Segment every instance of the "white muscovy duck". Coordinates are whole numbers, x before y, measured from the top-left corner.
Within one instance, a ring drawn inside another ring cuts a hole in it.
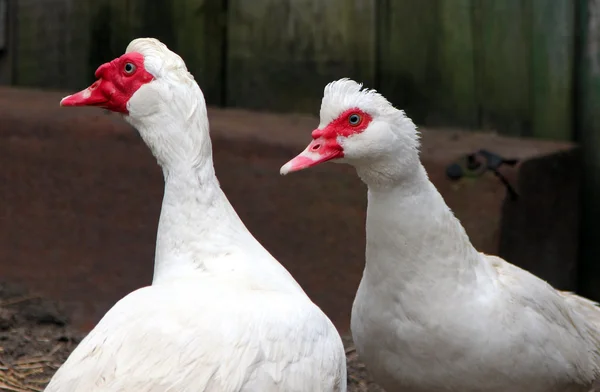
[[[128,294],[112,308],[73,352],[48,385],[46,392],[83,392],[106,391],[116,392],[281,391],[346,391],[345,354],[341,339],[331,321],[308,297],[286,269],[275,260],[247,230],[222,191],[214,172],[206,106],[203,95],[181,58],[156,39],[132,40],[123,56],[99,67],[95,74],[98,80],[87,89],[64,98],[61,106],[97,106],[123,114],[125,119],[137,129],[163,169],[165,189],[157,236],[153,284]]]
[[[318,128],[311,133],[313,140],[303,152],[282,167],[281,173],[285,174],[332,160],[352,164],[368,189],[368,204],[366,224],[366,265],[352,309],[351,328],[357,351],[378,383],[388,391],[419,392],[447,391],[458,392],[584,392],[592,390],[600,375],[600,311],[593,302],[570,293],[558,291],[537,277],[497,257],[480,253],[472,245],[465,231],[430,180],[419,158],[419,135],[413,122],[378,93],[347,78],[331,83],[325,87]]]

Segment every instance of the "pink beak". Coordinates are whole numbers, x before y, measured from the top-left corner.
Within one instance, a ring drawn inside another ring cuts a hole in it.
[[[285,175],[291,172],[293,172],[308,168],[333,159],[340,158],[344,156],[343,150],[336,141],[329,141],[322,138],[317,138],[310,143],[305,150],[281,167],[280,174]]]
[[[108,101],[107,97],[105,97],[102,91],[98,88],[102,82],[102,79],[100,79],[95,82],[89,87],[77,93],[68,96],[63,98],[60,103],[60,106],[101,106],[107,103]]]

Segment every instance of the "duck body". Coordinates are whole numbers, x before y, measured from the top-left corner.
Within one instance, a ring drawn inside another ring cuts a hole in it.
[[[235,392],[258,391],[346,391],[345,353],[341,339],[334,326],[324,313],[310,300],[291,276],[258,242],[245,228],[212,176],[197,175],[210,179],[202,184],[185,170],[183,176],[172,172],[167,178],[157,241],[157,264],[152,285],[133,292],[118,302],[79,345],[55,375],[47,388],[46,392],[147,391],[228,391]],[[190,240],[198,233],[202,233],[203,242]]]
[[[82,342],[56,374],[47,391],[106,391],[123,392],[186,391],[227,392],[266,391],[343,391],[345,383],[343,369],[331,365],[331,352],[339,352],[334,329],[318,308],[294,292],[284,293],[245,286],[245,282],[206,277],[200,283],[196,280],[171,282],[149,286],[133,292],[118,302]]]
[[[326,85],[320,113],[320,124],[312,133],[312,141],[305,150],[282,167],[282,174],[307,168],[328,161],[351,164],[368,189],[365,268],[352,308],[351,331],[358,353],[376,382],[388,391],[411,392],[589,392],[599,390],[600,370],[600,310],[595,303],[571,293],[558,291],[539,278],[497,257],[480,253],[472,245],[464,229],[429,179],[419,157],[420,141],[416,126],[402,111],[395,108],[380,94],[348,79],[342,79]]]
[[[435,188],[426,178],[416,182],[424,186],[402,186],[395,189],[370,189],[367,216],[367,263],[352,309],[351,330],[357,350],[379,384],[387,390],[415,392],[445,391],[588,392],[598,374],[599,355],[597,326],[569,304],[563,295],[535,276],[499,258],[477,252],[471,245],[462,228]]]
[[[315,305],[285,268],[255,239],[242,222],[220,187],[214,171],[208,121],[203,94],[179,57],[156,39],[136,39],[130,44],[125,55],[100,67],[96,73],[98,80],[90,88],[63,99],[64,106],[101,106],[124,114],[124,118],[137,130],[156,158],[163,171],[165,187],[157,234],[152,285],[133,292],[118,302],[76,348],[50,381],[45,392],[203,392],[298,391],[346,392],[346,355],[341,338],[328,317]]]

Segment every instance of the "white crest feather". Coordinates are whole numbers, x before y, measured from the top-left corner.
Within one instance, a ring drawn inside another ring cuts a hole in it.
[[[326,85],[320,111],[320,120],[319,129],[323,129],[332,121],[345,111],[352,108],[359,108],[375,117],[385,117],[387,121],[394,123],[398,125],[394,129],[403,133],[404,137],[408,136],[411,139],[406,141],[414,148],[418,150],[420,135],[416,126],[410,118],[406,116],[404,111],[395,107],[382,95],[374,89],[363,88],[363,84],[348,78],[342,78]]]
[[[137,38],[130,42],[125,53],[137,52],[144,56],[144,65],[147,71],[157,78],[174,78],[179,82],[193,83],[194,77],[188,71],[185,63],[179,55],[171,51],[165,44],[154,38]]]

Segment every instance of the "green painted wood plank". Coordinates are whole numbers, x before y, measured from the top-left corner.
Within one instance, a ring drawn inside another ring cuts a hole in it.
[[[17,30],[13,54],[15,58],[15,73],[13,78],[16,85],[54,89],[68,89],[81,87],[87,80],[88,69],[89,43],[90,17],[91,3],[74,0],[52,0],[43,2],[26,0],[16,2],[17,24]]]
[[[15,35],[16,9],[17,5],[11,2],[6,2],[6,19],[5,45],[3,52],[0,56],[0,85],[9,85],[13,84],[13,65],[14,63],[13,58],[16,48]]]
[[[145,37],[152,37],[158,39],[165,44],[171,49],[177,51],[176,44],[174,22],[174,9],[185,5],[181,2],[177,2],[176,7],[174,2],[170,0],[130,0],[130,16],[129,21],[131,28],[132,38]]]
[[[419,0],[385,0],[380,3],[379,19],[380,81],[379,90],[397,107],[406,111],[407,115],[420,124],[426,123],[427,118],[434,103],[433,90],[438,87],[435,42],[438,32],[437,16],[440,0],[425,1]]]
[[[16,67],[13,79],[15,85],[56,89],[77,89],[94,80],[94,72],[99,65],[123,53],[127,43],[128,24],[126,20],[127,12],[127,2],[118,0],[100,0],[92,2],[73,0],[53,0],[45,2],[25,0],[16,3],[18,20],[14,54]]]
[[[222,71],[224,66],[223,45],[225,32],[224,24],[226,16],[224,12],[224,0],[129,0],[129,14],[130,38],[145,37],[151,37],[159,39],[184,59],[189,71],[193,74],[203,91],[207,103],[217,105],[222,103],[223,78]]]
[[[451,124],[475,127],[478,122],[478,112],[475,91],[474,63],[472,21],[472,0],[458,0],[452,1],[432,0],[428,1],[414,0],[388,0],[380,3],[380,35],[381,70],[380,91],[397,106],[404,109],[417,123],[430,125]]]
[[[577,57],[579,79],[578,86],[577,109],[578,125],[577,133],[583,157],[582,221],[579,268],[579,291],[584,295],[596,300],[600,300],[600,242],[598,238],[600,223],[600,74],[600,0],[578,0],[577,5],[581,14],[579,30],[581,41],[580,50]]]
[[[574,13],[575,7],[573,0],[553,0],[551,4],[546,0],[532,0],[532,53],[533,77],[532,96],[533,111],[532,134],[536,137],[549,139],[572,140],[572,103],[574,43],[575,26],[574,25],[575,17]]]
[[[474,54],[472,12],[472,0],[454,0],[452,1],[441,1],[439,6],[438,23],[440,27],[439,34],[436,40],[438,57],[436,62],[439,78],[439,86],[434,90],[436,108],[441,114],[440,122],[446,125],[450,123],[474,128],[478,127],[478,109],[475,85]]]
[[[332,0],[325,2],[321,0],[230,0],[228,18],[228,52],[226,101],[228,105],[249,108],[317,113],[325,84],[337,78],[352,77],[372,87],[375,74],[375,3],[370,0]]]
[[[68,16],[65,26],[65,30],[64,45],[61,54],[63,64],[67,71],[64,75],[63,83],[58,87],[70,90],[75,90],[83,88],[93,75],[89,74],[96,69],[90,71],[88,62],[90,51],[90,26],[92,7],[94,3],[73,0],[69,0],[68,5]]]
[[[226,14],[223,0],[173,0],[173,29],[175,45],[179,54],[186,62],[189,71],[193,74],[203,91],[207,103],[214,105],[222,105],[224,101],[223,93],[224,87],[224,49]]]
[[[17,68],[14,77],[16,85],[36,87],[77,89],[94,79],[94,72],[98,66],[123,54],[128,44],[133,39],[144,35],[158,38],[183,57],[203,88],[208,103],[221,104],[222,83],[224,26],[223,0],[101,0],[90,2],[75,0],[50,0],[46,2],[24,0],[18,2],[18,30],[15,52]]]
[[[476,40],[476,83],[482,126],[495,130],[503,134],[518,135],[526,135],[530,133],[532,117],[531,96],[531,0],[504,0],[500,1],[474,0],[474,36]]]
[[[87,41],[88,50],[87,55],[87,71],[88,83],[95,79],[94,74],[95,70],[101,65],[123,54],[133,35],[131,32],[131,25],[129,21],[129,4],[127,0],[101,0],[92,3],[89,10],[90,19],[88,31],[89,38]]]
[[[14,78],[16,86],[25,86],[29,87],[39,85],[48,74],[48,70],[53,66],[43,52],[39,41],[45,34],[41,31],[42,25],[38,22],[43,12],[41,3],[28,0],[17,2],[17,35],[15,53],[17,66],[16,66]],[[38,66],[43,63],[43,67]]]

